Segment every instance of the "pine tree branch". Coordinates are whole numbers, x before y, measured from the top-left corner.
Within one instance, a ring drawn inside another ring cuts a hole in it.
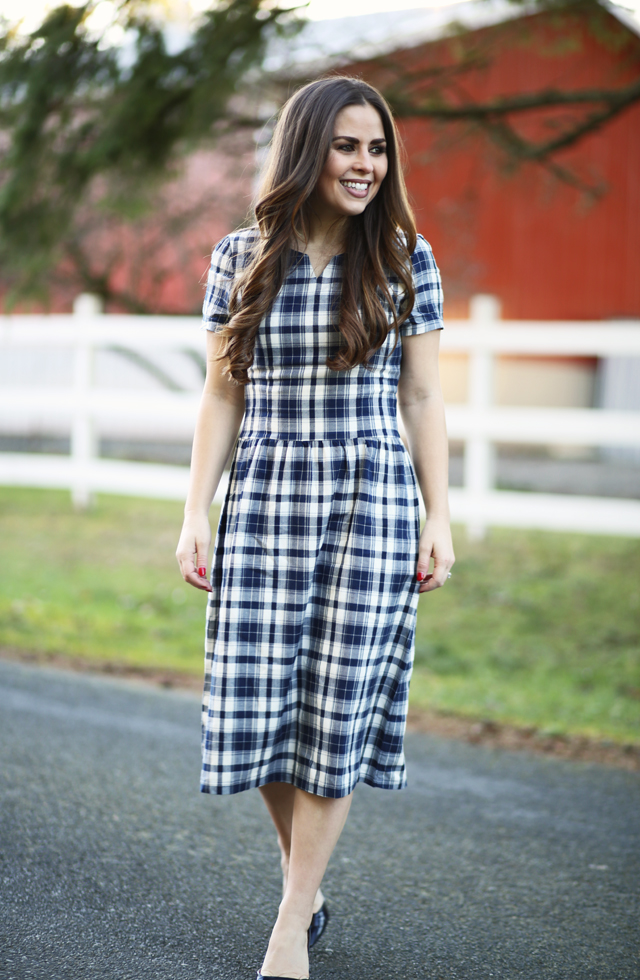
[[[148,0],[113,0],[114,20],[128,32],[131,48],[126,65],[106,35],[98,38],[88,19],[98,0],[89,0],[74,8],[62,1],[31,35],[23,37],[0,20],[0,262],[17,298],[42,294],[54,279],[57,266],[84,210],[94,202],[95,181],[106,182],[113,192],[101,202],[103,215],[119,215],[124,221],[149,212],[154,191],[172,179],[185,152],[215,142],[234,119],[233,97],[250,68],[258,72],[267,42],[274,32],[289,35],[296,27],[287,11],[257,0],[218,0],[199,20],[186,46],[175,53],[167,47],[162,27]],[[124,296],[117,300],[141,313],[138,303]]]
[[[438,102],[422,104],[412,102],[410,98],[394,101],[394,108],[397,116],[426,117],[448,121],[479,120],[498,117],[509,114],[560,106],[603,103],[608,107],[592,117],[597,120],[601,118],[605,121],[613,115],[640,99],[640,78],[624,87],[613,89],[589,89],[569,91],[560,91],[556,89],[546,89],[538,92],[501,98],[483,103],[470,102],[462,105],[449,105]],[[552,152],[556,149],[551,140],[549,144]]]
[[[481,103],[469,101],[455,104],[442,103],[442,94],[428,102],[415,102],[406,95],[393,103],[397,116],[407,118],[429,118],[447,123],[475,122],[503,151],[512,164],[534,162],[542,165],[559,179],[592,197],[601,196],[605,189],[604,184],[588,184],[569,169],[557,163],[552,157],[577,143],[585,136],[605,126],[618,114],[640,100],[640,78],[617,89],[596,88],[568,91],[552,89],[500,98]],[[603,105],[575,121],[560,134],[550,139],[537,141],[525,138],[517,131],[510,118],[532,111],[582,105]],[[393,100],[394,86],[387,94]]]

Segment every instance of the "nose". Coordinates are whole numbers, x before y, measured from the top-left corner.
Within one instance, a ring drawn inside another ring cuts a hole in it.
[[[373,158],[368,148],[361,146],[359,149],[357,156],[353,164],[353,168],[362,174],[369,174],[373,172]]]

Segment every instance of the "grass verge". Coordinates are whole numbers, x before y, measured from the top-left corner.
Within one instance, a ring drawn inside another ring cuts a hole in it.
[[[483,542],[468,542],[463,532],[456,534],[457,560],[451,582],[442,590],[422,598],[416,640],[416,669],[412,687],[413,704],[472,717],[537,728],[550,735],[570,733],[622,741],[640,742],[640,541],[631,539],[494,529]]]
[[[470,543],[459,528],[455,536],[458,561],[448,587],[420,598],[412,697],[412,708],[536,730],[547,736],[572,735],[640,745],[640,541],[547,533],[493,530],[484,542]],[[0,493],[0,645],[18,651],[76,659],[86,665],[198,678],[202,671],[203,622],[206,597],[182,583],[173,555],[183,508],[178,503],[100,496],[91,512],[75,513],[65,492],[1,488]]]

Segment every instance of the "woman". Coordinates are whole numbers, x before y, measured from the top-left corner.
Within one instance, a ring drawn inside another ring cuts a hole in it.
[[[454,560],[447,503],[447,443],[437,364],[438,330],[442,327],[440,277],[428,244],[416,234],[399,164],[397,137],[387,104],[377,91],[360,80],[332,76],[309,84],[290,98],[279,119],[256,211],[258,227],[228,235],[214,250],[203,313],[208,333],[208,372],[194,440],[190,488],[177,555],[185,581],[209,592],[203,731],[202,791],[225,795],[258,786],[275,826],[282,855],[284,894],[258,978],[308,978],[308,949],[326,926],[327,912],[320,886],[359,780],[386,789],[406,785],[403,746],[418,594],[443,586]],[[237,436],[229,487],[219,522],[210,585],[205,570],[210,538],[208,509]],[[416,475],[429,515],[420,534]],[[396,416],[399,401],[413,466],[399,436]]]

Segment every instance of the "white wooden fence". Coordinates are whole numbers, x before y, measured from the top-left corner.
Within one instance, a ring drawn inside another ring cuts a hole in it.
[[[494,488],[495,443],[554,445],[640,447],[640,412],[593,409],[526,408],[493,405],[493,376],[495,355],[640,357],[640,322],[500,322],[495,298],[479,295],[472,300],[470,321],[448,321],[442,336],[442,350],[469,353],[469,403],[447,406],[449,436],[465,445],[464,486],[450,489],[452,520],[465,523],[472,535],[480,536],[488,525],[640,536],[640,501],[586,496],[499,491]],[[65,347],[74,349],[74,382],[72,388],[7,387],[0,392],[0,425],[27,413],[66,424],[71,435],[70,456],[0,452],[0,484],[70,489],[76,506],[87,506],[94,491],[182,500],[187,492],[187,468],[98,458],[96,434],[104,424],[117,419],[145,419],[162,433],[163,425],[180,421],[188,432],[192,428],[199,399],[198,393],[161,390],[140,391],[94,387],[92,366],[96,349],[116,345],[145,353],[159,349],[204,351],[204,340],[196,317],[144,317],[101,315],[91,296],[80,297],[73,316],[0,316],[0,352],[11,347]],[[215,498],[223,498],[226,488],[222,483]]]

